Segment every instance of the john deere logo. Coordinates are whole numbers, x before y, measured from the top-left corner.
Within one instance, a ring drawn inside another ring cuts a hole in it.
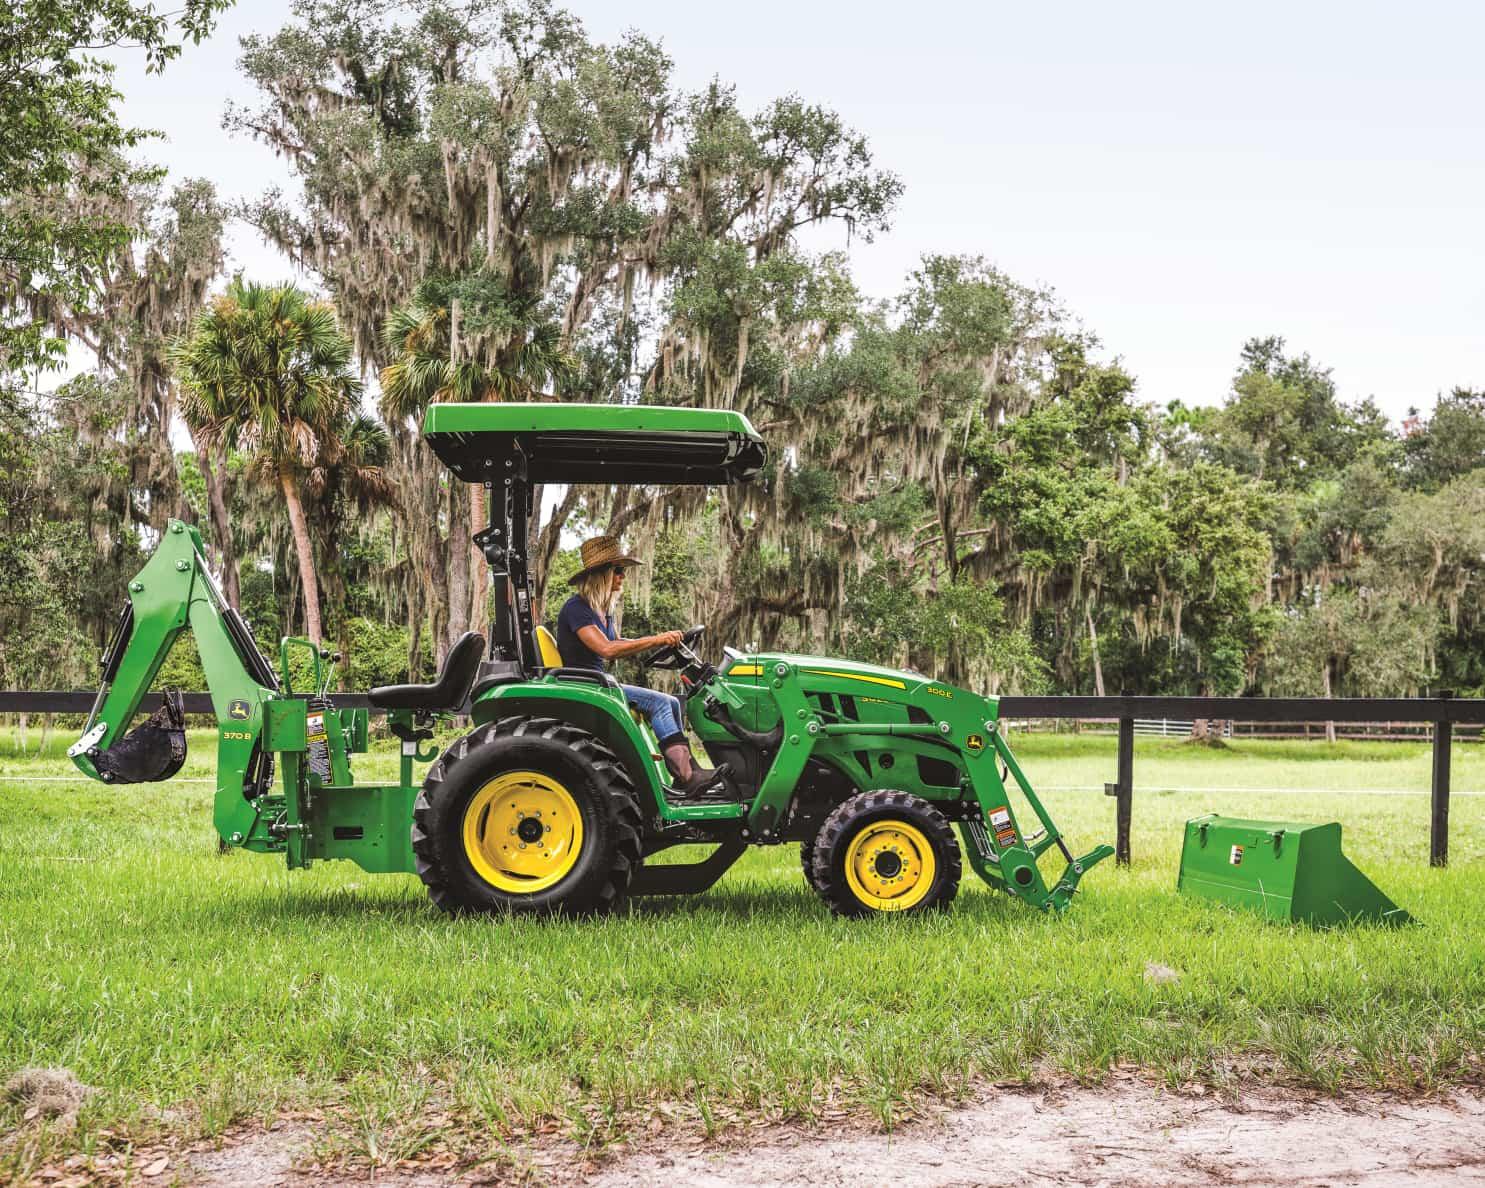
[[[983,736],[976,734],[970,734],[966,740],[966,745],[969,750],[974,752],[978,752],[984,749],[985,743]]]
[[[229,705],[229,717],[236,720],[247,720],[250,716],[251,710],[248,702],[244,700],[234,700]]]

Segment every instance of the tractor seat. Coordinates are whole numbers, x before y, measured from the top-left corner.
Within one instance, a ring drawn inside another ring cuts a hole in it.
[[[448,651],[435,683],[427,684],[408,684],[377,687],[369,690],[368,699],[373,707],[389,710],[419,710],[429,712],[451,712],[461,708],[468,697],[484,654],[485,640],[478,632],[467,632]]]

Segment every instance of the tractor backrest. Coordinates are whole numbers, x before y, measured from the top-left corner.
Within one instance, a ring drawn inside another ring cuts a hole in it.
[[[535,629],[540,655],[541,665],[545,668],[553,668],[562,667],[563,663],[556,641],[549,629],[543,625],[537,625]]]

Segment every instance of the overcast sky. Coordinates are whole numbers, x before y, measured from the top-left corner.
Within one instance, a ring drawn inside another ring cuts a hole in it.
[[[599,41],[632,27],[663,40],[683,87],[730,79],[749,109],[790,91],[834,108],[870,139],[879,165],[899,173],[907,188],[890,233],[851,249],[855,275],[869,295],[891,296],[923,253],[981,253],[1021,282],[1053,286],[1068,307],[1137,376],[1144,399],[1210,403],[1223,398],[1244,338],[1274,333],[1333,369],[1345,399],[1373,395],[1394,419],[1456,385],[1485,387],[1485,69],[1485,7],[1475,3],[1155,3],[820,3],[761,0],[726,5],[677,0],[579,1],[569,4]],[[235,68],[240,34],[278,29],[288,13],[288,0],[240,0],[209,43],[188,49],[160,78],[127,61],[119,75],[127,119],[167,133],[146,150],[176,177],[208,176],[229,199],[291,184],[286,168],[261,146],[220,130],[225,101],[253,99]],[[231,264],[262,280],[290,276],[288,264],[241,226],[230,235]]]

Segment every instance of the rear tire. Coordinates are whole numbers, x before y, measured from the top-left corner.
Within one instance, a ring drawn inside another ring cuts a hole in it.
[[[812,857],[812,884],[835,914],[848,917],[933,911],[947,906],[956,895],[963,868],[959,848],[948,820],[930,802],[902,791],[874,791],[856,795],[838,806],[827,818],[815,842]]]
[[[413,811],[412,842],[417,871],[435,904],[448,913],[596,914],[611,911],[623,902],[630,881],[641,862],[641,820],[633,783],[615,755],[589,732],[554,718],[510,717],[483,726],[462,737],[430,768]]]

